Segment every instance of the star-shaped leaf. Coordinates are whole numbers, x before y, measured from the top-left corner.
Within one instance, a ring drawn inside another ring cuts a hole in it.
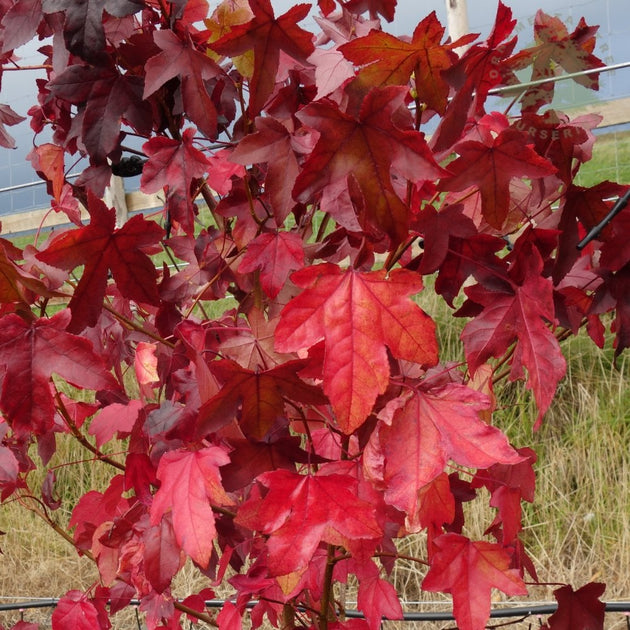
[[[357,80],[364,85],[371,87],[382,87],[388,85],[406,86],[412,76],[420,99],[431,109],[443,114],[446,107],[449,88],[441,73],[451,66],[456,57],[452,49],[465,44],[473,35],[448,44],[440,44],[446,30],[440,23],[433,11],[417,25],[410,43],[383,31],[372,30],[367,36],[354,39],[339,48],[345,57],[357,65],[363,66],[359,72]]]
[[[452,593],[455,617],[458,627],[462,630],[483,630],[489,617],[491,589],[496,588],[509,595],[527,595],[527,590],[516,569],[509,569],[511,559],[507,551],[498,544],[481,541],[471,541],[467,538],[458,534],[448,533],[436,538],[433,544],[437,550],[431,561],[431,566],[421,585],[425,590]]]
[[[433,365],[437,360],[437,347],[434,322],[408,297],[422,289],[420,277],[406,270],[396,270],[387,275],[385,271],[362,273],[354,271],[343,272],[331,263],[304,269],[293,274],[292,281],[306,290],[289,302],[282,312],[280,321],[276,329],[276,349],[282,352],[306,350],[324,339],[325,353],[323,369],[324,389],[334,409],[339,427],[348,434],[361,426],[370,412],[378,394],[384,392],[388,384],[390,371],[386,347],[397,357],[426,365]]]
[[[43,11],[48,14],[63,11],[65,15],[64,30],[64,36],[68,50],[74,54],[88,61],[97,61],[102,58],[105,46],[105,38],[103,26],[103,12],[106,11],[110,16],[122,17],[136,13],[144,8],[144,0],[43,0]]]
[[[162,51],[148,60],[145,65],[145,73],[144,98],[149,97],[168,81],[176,77],[180,78],[183,105],[190,120],[209,138],[215,138],[217,134],[217,109],[205,82],[222,74],[222,70],[214,61],[169,30],[157,30],[153,35],[155,43]]]
[[[211,48],[222,55],[237,56],[250,50],[254,50],[254,64],[253,75],[250,80],[250,94],[249,109],[250,115],[256,115],[262,110],[275,85],[281,51],[306,64],[306,59],[314,50],[311,33],[300,28],[296,24],[306,17],[310,9],[310,4],[298,4],[276,19],[270,0],[248,0],[255,17],[245,24],[235,26],[219,40],[211,44]]]
[[[293,192],[296,199],[304,203],[312,202],[316,194],[338,183],[345,185],[350,175],[354,178],[365,200],[365,216],[358,217],[364,229],[376,229],[386,233],[395,243],[403,240],[408,233],[409,208],[395,191],[392,181],[393,171],[415,183],[437,178],[445,174],[435,161],[421,133],[413,130],[410,119],[403,130],[393,120],[396,114],[398,123],[401,119],[407,88],[391,86],[370,91],[363,102],[358,117],[342,112],[335,103],[326,100],[312,103],[301,110],[297,116],[304,124],[318,130],[320,137],[297,180]]]
[[[448,166],[452,174],[440,181],[441,190],[461,191],[471,186],[478,186],[482,200],[482,212],[485,219],[492,227],[500,230],[508,214],[510,194],[509,186],[511,180],[518,177],[539,178],[555,173],[556,169],[550,162],[535,152],[526,142],[524,135],[516,130],[506,129],[495,138],[491,146],[477,141],[465,141],[457,145],[458,158]]]
[[[69,305],[72,312],[72,318],[69,328],[70,332],[79,332],[86,327],[95,325],[102,309],[102,302],[105,295],[110,271],[122,295],[139,303],[156,305],[160,302],[156,282],[158,273],[152,261],[142,250],[159,242],[163,235],[163,230],[153,221],[147,220],[141,215],[134,216],[120,228],[115,227],[115,211],[106,207],[104,203],[89,193],[90,224],[84,227],[63,232],[53,238],[45,249],[37,254],[37,258],[43,262],[62,269],[71,270],[81,265],[85,267]]]
[[[405,512],[411,528],[417,528],[420,518],[420,504],[419,490],[434,480],[443,472],[447,462],[451,460],[460,465],[475,468],[486,468],[498,462],[513,464],[521,461],[521,456],[510,446],[506,437],[501,431],[480,419],[479,414],[491,404],[486,396],[463,385],[452,383],[438,389],[426,391],[416,391],[406,402],[403,408],[395,413],[390,424],[383,424],[379,431],[379,439],[385,459],[384,479],[386,483],[385,496],[387,503]]]

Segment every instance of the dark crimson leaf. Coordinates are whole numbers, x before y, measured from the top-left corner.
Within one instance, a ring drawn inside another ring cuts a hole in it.
[[[550,616],[548,622],[549,630],[600,630],[604,629],[605,605],[600,599],[606,588],[605,584],[592,582],[574,591],[569,584],[554,591],[554,596],[558,602],[558,610]]]
[[[297,23],[306,17],[310,9],[310,4],[298,4],[276,19],[270,0],[248,0],[254,15],[252,20],[244,24],[235,26],[219,40],[211,44],[212,49],[222,55],[237,56],[250,50],[254,50],[254,65],[253,74],[250,80],[250,92],[249,109],[250,115],[257,115],[263,108],[275,85],[281,51],[303,63],[313,50],[312,34],[298,27]]]
[[[103,27],[103,12],[106,11],[110,16],[121,17],[133,14],[143,9],[146,3],[142,0],[43,0],[43,11],[48,14],[63,11],[65,15],[64,28],[64,36],[68,50],[74,54],[88,61],[97,61],[103,58],[105,46],[105,37]]]
[[[0,405],[15,434],[21,437],[29,434],[42,435],[53,429],[54,405],[49,383],[52,373],[56,374],[77,387],[89,389],[118,389],[117,382],[107,370],[87,339],[73,335],[65,331],[70,318],[65,309],[50,319],[39,319],[29,323],[14,313],[4,316],[0,321],[0,365],[4,365]]]
[[[72,312],[72,320],[68,329],[72,332],[78,332],[89,326],[95,325],[101,311],[110,270],[121,293],[128,298],[144,304],[159,304],[159,299],[156,282],[158,273],[152,261],[142,250],[154,245],[163,237],[163,230],[153,221],[146,220],[142,215],[133,216],[122,228],[115,228],[115,211],[106,207],[104,203],[90,194],[88,208],[91,220],[89,226],[63,232],[53,238],[45,250],[36,255],[38,259],[48,264],[70,271],[80,265],[86,265],[69,305]]]
[[[217,133],[217,110],[206,82],[219,76],[223,73],[220,67],[206,55],[195,48],[188,42],[169,30],[154,31],[154,40],[162,52],[150,58],[145,65],[146,73],[143,98],[147,98],[154,93],[169,80],[175,77],[180,77],[183,104],[189,118],[208,138],[215,138]]]

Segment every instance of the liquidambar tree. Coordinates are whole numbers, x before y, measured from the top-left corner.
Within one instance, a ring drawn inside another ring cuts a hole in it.
[[[269,0],[227,0],[212,8],[206,0],[0,0],[2,71],[22,69],[14,49],[37,38],[47,78],[36,81],[37,100],[27,113],[36,139],[29,159],[49,190],[53,211],[66,214],[71,226],[24,250],[0,240],[1,496],[36,512],[98,566],[99,581],[85,592],[75,589],[63,596],[52,617],[53,629],[110,629],[110,616],[138,599],[149,628],[179,628],[190,621],[238,630],[247,615],[253,627],[377,630],[382,618],[401,618],[400,596],[388,578],[399,559],[398,540],[423,532],[427,544],[415,562],[425,591],[450,593],[460,629],[481,630],[488,621],[492,588],[522,599],[538,578],[521,540],[521,502],[534,500],[534,451],[511,444],[493,420],[493,385],[500,380],[522,381],[539,410],[531,425],[541,425],[566,369],[559,341],[585,327],[596,344],[603,344],[609,320],[617,355],[630,345],[630,211],[624,210],[580,248],[579,241],[602,221],[626,187],[607,181],[585,189],[573,181],[591,154],[597,117],[572,118],[552,108],[555,73],[596,70],[604,64],[593,54],[597,27],[581,21],[573,31],[540,10],[534,19],[534,46],[518,49],[511,9],[499,2],[494,27],[486,40],[474,34],[451,42],[434,13],[420,17],[410,37],[395,37],[382,28],[394,18],[396,0],[321,0],[275,15]],[[105,491],[88,491],[72,507],[70,522],[59,522],[53,458],[58,433],[75,437],[109,481]],[[163,195],[159,219],[137,215],[121,226],[102,198],[112,174],[141,169],[140,190]],[[463,362],[441,357],[435,320],[414,301],[429,276],[431,288],[466,322],[461,337]],[[579,600],[581,628],[603,626],[602,584],[574,592],[569,584],[556,591],[561,608],[546,627],[564,628]],[[483,539],[470,539],[461,504],[476,497],[496,510]],[[170,585],[185,563],[194,564],[206,587],[179,600]],[[351,582],[364,619],[347,619],[335,585]],[[23,118],[4,104],[0,108],[0,143],[13,146],[7,128]],[[510,85],[510,103],[501,111],[487,111],[491,89]],[[216,615],[204,605],[218,589],[229,599]],[[574,77],[584,87],[598,89],[597,72]]]

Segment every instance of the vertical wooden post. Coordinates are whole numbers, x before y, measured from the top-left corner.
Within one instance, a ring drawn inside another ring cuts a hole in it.
[[[462,36],[468,33],[469,29],[467,9],[467,5],[466,0],[445,0],[446,4],[447,22],[448,32],[451,38],[451,41],[455,41]],[[461,55],[464,49],[457,49],[454,51]]]
[[[104,202],[110,207],[114,207],[116,212],[116,227],[120,227],[126,223],[128,215],[123,178],[112,174],[110,185],[106,188],[104,196]]]

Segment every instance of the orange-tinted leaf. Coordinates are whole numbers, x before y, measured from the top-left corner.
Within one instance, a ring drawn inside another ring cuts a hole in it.
[[[323,370],[324,390],[333,407],[339,428],[349,434],[362,425],[370,412],[378,394],[384,392],[389,380],[390,373],[386,347],[397,357],[425,365],[433,365],[437,360],[437,347],[434,322],[409,297],[423,288],[419,276],[404,270],[396,270],[387,275],[385,271],[363,273],[352,271],[343,272],[335,265],[325,264],[304,269],[293,274],[292,281],[305,289],[284,308],[276,332],[276,349],[282,352],[300,351],[311,347],[323,339],[325,344],[325,354]]]
[[[435,539],[434,544],[437,550],[432,559],[429,571],[423,581],[422,586],[426,591],[451,593],[454,605],[454,613],[458,627],[462,630],[483,630],[489,617],[491,588],[497,588],[509,595],[527,595],[527,590],[516,569],[509,569],[511,559],[507,551],[497,544],[481,541],[472,541],[461,535],[450,533]]]
[[[310,4],[298,4],[276,19],[270,0],[248,0],[254,15],[253,19],[244,24],[235,26],[219,40],[211,44],[211,48],[220,54],[234,56],[240,55],[252,49],[254,50],[254,68],[250,83],[250,96],[249,107],[250,115],[256,115],[262,110],[275,85],[281,51],[298,60],[305,62],[307,57],[313,52],[312,34],[298,27],[297,23],[305,18],[310,9]]]
[[[408,113],[402,114],[407,89],[394,86],[371,90],[363,101],[358,118],[343,112],[331,101],[321,101],[309,104],[297,114],[299,120],[320,132],[320,137],[297,180],[293,192],[297,200],[307,203],[326,187],[341,183],[345,185],[350,175],[354,178],[365,200],[365,217],[358,217],[364,229],[375,228],[387,234],[396,243],[407,236],[409,208],[393,189],[392,176],[394,172],[414,182],[437,178],[445,174],[435,161],[421,133],[413,130]],[[404,130],[394,122],[394,114],[397,122],[407,118]]]

